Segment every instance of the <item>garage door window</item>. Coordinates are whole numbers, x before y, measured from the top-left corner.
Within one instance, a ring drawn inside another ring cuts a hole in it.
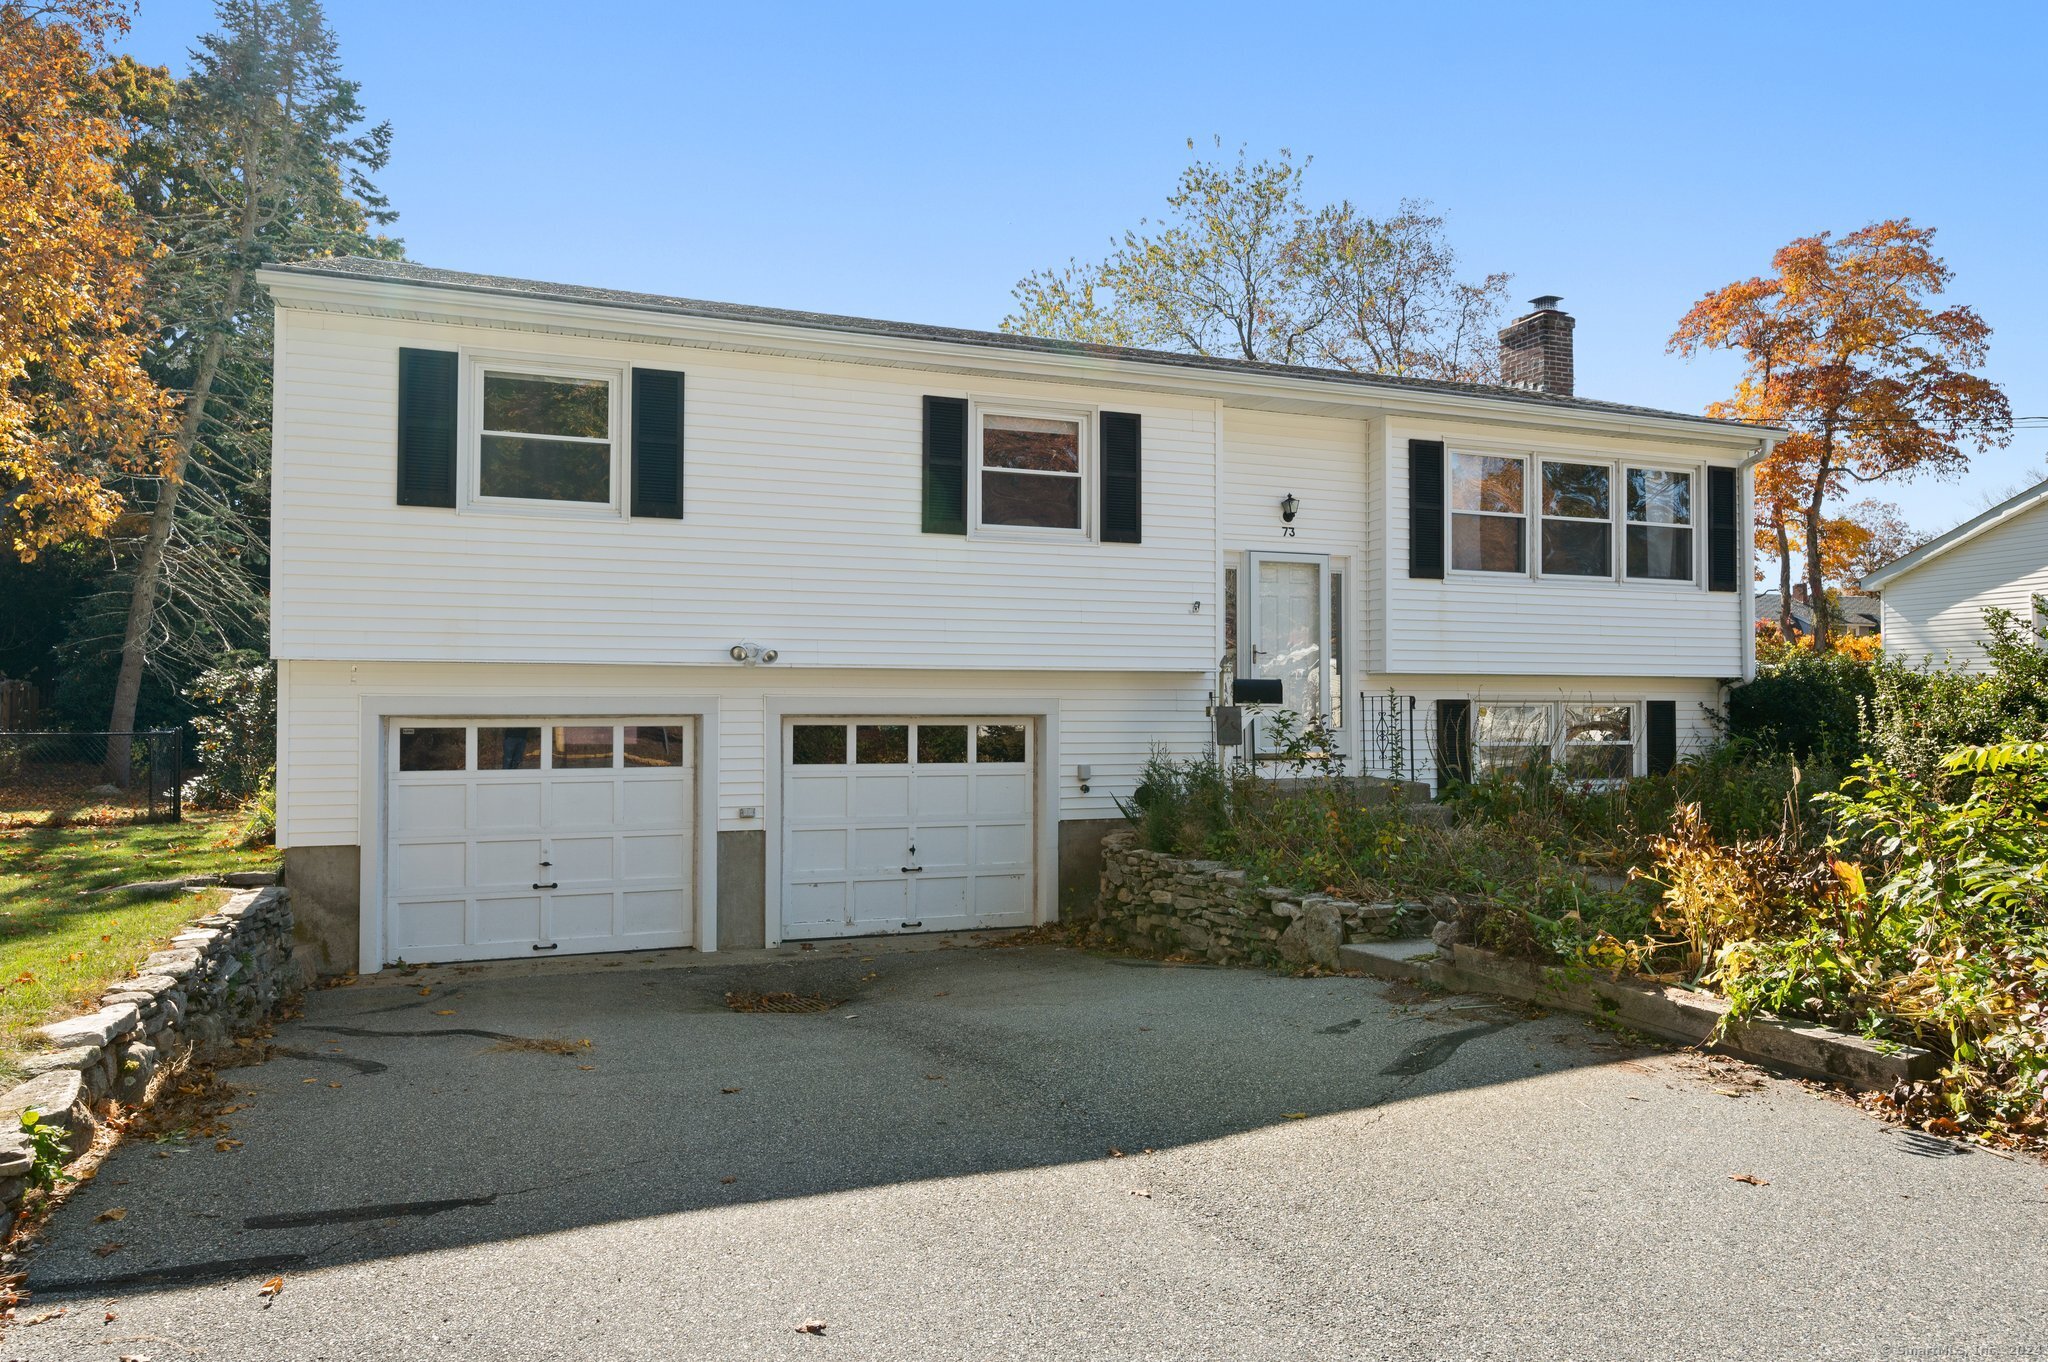
[[[1025,731],[1022,725],[986,724],[977,726],[976,746],[974,760],[978,763],[1022,763],[1026,760]]]
[[[479,770],[538,770],[541,764],[541,730],[537,727],[511,728],[480,727],[477,731],[477,761]]]
[[[847,731],[844,725],[815,725],[799,724],[792,727],[792,762],[796,765],[844,765],[848,760]]]
[[[855,732],[855,759],[857,764],[907,764],[909,760],[909,725],[857,725]]]
[[[966,764],[968,757],[968,731],[965,725],[921,725],[917,725],[917,761],[921,764]]]
[[[684,761],[684,729],[679,726],[629,726],[624,727],[623,748],[624,760],[626,767],[662,767],[681,766]]]
[[[609,726],[563,726],[554,728],[552,766],[556,769],[607,769],[613,765],[613,744],[614,730]]]
[[[467,768],[466,742],[467,729],[462,727],[413,727],[400,729],[399,766],[401,771],[459,771]]]

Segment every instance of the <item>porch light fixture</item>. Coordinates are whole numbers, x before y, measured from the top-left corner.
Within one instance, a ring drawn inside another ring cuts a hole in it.
[[[1294,520],[1300,505],[1299,499],[1290,492],[1280,502],[1280,509],[1283,522],[1290,523]]]

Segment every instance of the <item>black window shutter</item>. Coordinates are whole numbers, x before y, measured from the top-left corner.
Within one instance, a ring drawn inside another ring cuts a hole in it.
[[[966,531],[966,495],[967,403],[966,399],[929,396],[924,397],[922,530],[926,533],[964,535]]]
[[[1734,468],[1714,467],[1707,470],[1708,587],[1711,591],[1732,592],[1739,590],[1739,540],[1737,520],[1738,476]]]
[[[1105,412],[1101,414],[1101,459],[1102,541],[1117,543],[1142,543],[1142,446],[1141,415],[1133,413]]]
[[[679,372],[636,368],[632,370],[631,398],[632,430],[631,516],[654,518],[683,518],[684,465],[684,375]]]
[[[1671,771],[1676,764],[1677,740],[1676,701],[1653,700],[1646,703],[1647,768],[1650,774],[1661,774]]]
[[[398,374],[397,503],[403,505],[453,508],[456,504],[458,353],[451,351],[400,348]]]
[[[1446,452],[1442,441],[1410,440],[1409,448],[1409,577],[1423,579],[1442,579],[1445,574],[1444,531],[1445,514]]]
[[[1436,770],[1437,786],[1440,791],[1451,782],[1470,782],[1472,766],[1471,701],[1464,699],[1438,699],[1436,703]]]

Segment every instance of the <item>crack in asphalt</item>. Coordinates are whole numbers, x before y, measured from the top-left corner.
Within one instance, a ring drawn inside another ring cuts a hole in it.
[[[286,1046],[270,1045],[269,1054],[310,1062],[339,1064],[363,1074],[375,1074],[388,1071],[389,1066],[380,1062],[343,1055],[314,1052]]]
[[[1397,1059],[1379,1071],[1387,1076],[1414,1077],[1442,1065],[1461,1047],[1471,1041],[1515,1023],[1509,1022],[1482,1022],[1431,1039],[1410,1047]]]
[[[244,1228],[256,1230],[277,1230],[406,1217],[428,1217],[463,1208],[492,1205],[498,1198],[497,1192],[481,1196],[380,1204],[302,1212],[248,1217],[243,1222]]]

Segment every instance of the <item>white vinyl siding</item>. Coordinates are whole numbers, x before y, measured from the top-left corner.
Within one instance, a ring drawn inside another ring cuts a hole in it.
[[[743,638],[779,650],[783,666],[1205,671],[1212,666],[1213,621],[1189,606],[1214,594],[1214,407],[1205,401],[1119,392],[1114,405],[1144,417],[1144,543],[1129,545],[921,534],[922,395],[961,393],[959,377],[890,368],[286,309],[280,314],[274,475],[273,650],[281,658],[710,664]],[[444,510],[394,505],[397,354],[400,346],[451,347],[594,367],[640,364],[686,372],[686,517],[683,521]],[[975,379],[975,394],[1093,409],[1100,390]]]
[[[765,720],[771,698],[787,712],[801,712],[806,694],[904,702],[923,697],[954,702],[991,696],[990,710],[1003,710],[1002,698],[1046,698],[1056,706],[1060,748],[1045,755],[1058,766],[1059,818],[1116,818],[1118,797],[1129,798],[1155,740],[1186,757],[1208,751],[1208,675],[1164,677],[1127,673],[991,674],[966,672],[843,670],[794,673],[768,668],[682,668],[433,663],[344,663],[296,661],[281,666],[280,766],[289,772],[280,793],[280,845],[359,845],[361,730],[366,697],[430,697],[454,703],[514,697],[534,701],[535,713],[602,713],[610,697],[676,696],[710,700],[716,719],[716,750],[699,759],[715,781],[716,821],[721,830],[762,829],[769,774],[780,766]],[[1092,765],[1091,791],[1081,794],[1075,765]],[[738,817],[747,806],[758,810],[753,819]]]
[[[1887,655],[1914,665],[1949,658],[1971,671],[1985,668],[1983,610],[1997,606],[2010,610],[2024,624],[2032,618],[2032,596],[2048,593],[2048,502],[1989,528],[1882,585],[1882,644]]]
[[[1385,612],[1374,670],[1403,674],[1453,673],[1545,677],[1585,673],[1594,660],[1601,672],[1616,676],[1720,678],[1741,676],[1752,645],[1743,630],[1743,592],[1707,592],[1700,581],[1664,582],[1452,572],[1442,581],[1407,576],[1409,541],[1407,497],[1409,439],[1444,440],[1453,448],[1508,448],[1501,430],[1388,420],[1379,456],[1388,483]],[[1541,457],[1657,467],[1740,463],[1741,452],[1722,446],[1591,436],[1527,438],[1516,434],[1511,444]]]

